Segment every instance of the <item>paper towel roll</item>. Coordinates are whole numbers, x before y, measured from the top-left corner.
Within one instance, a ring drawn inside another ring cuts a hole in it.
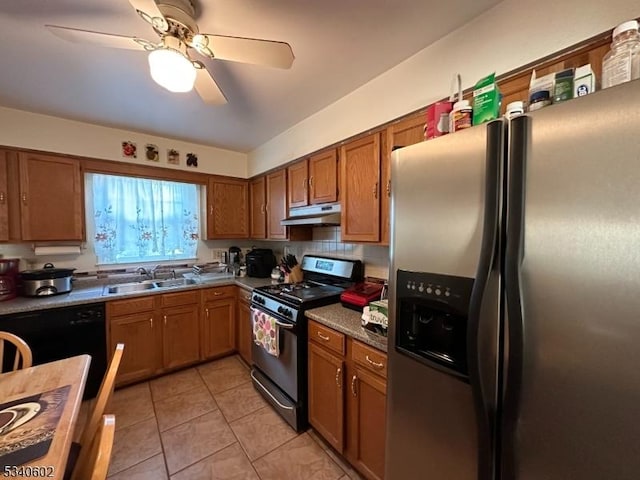
[[[34,248],[34,252],[36,256],[51,255],[79,255],[81,252],[80,246],[38,246]]]

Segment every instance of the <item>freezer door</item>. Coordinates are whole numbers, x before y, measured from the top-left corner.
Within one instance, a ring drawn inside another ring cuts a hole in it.
[[[487,411],[477,374],[480,367],[477,361],[479,329],[488,345],[483,366],[491,380],[487,383],[495,385],[497,317],[491,318],[482,330],[478,324],[480,300],[477,294],[475,305],[457,305],[458,311],[469,314],[467,329],[468,334],[469,378],[463,379],[449,368],[440,367],[426,355],[412,355],[410,346],[422,343],[412,337],[422,331],[429,334],[428,325],[410,327],[403,340],[399,333],[398,302],[417,302],[399,309],[412,309],[415,320],[428,322],[428,315],[417,315],[419,305],[437,307],[438,303],[446,304],[445,289],[427,289],[429,279],[453,279],[462,285],[468,280],[475,288],[488,283],[493,247],[488,248],[490,257],[482,263],[487,201],[489,195],[495,214],[498,191],[493,187],[487,196],[488,149],[501,151],[503,125],[499,123],[491,128],[497,135],[488,135],[487,124],[395,151],[392,162],[392,206],[390,296],[389,357],[389,380],[387,410],[386,479],[414,479],[474,480],[491,477],[491,435]],[[498,293],[494,290],[488,303],[497,303]],[[484,268],[481,282],[476,280],[481,264]],[[492,399],[491,387],[485,383],[487,398]],[[497,157],[491,170],[496,175]],[[401,289],[395,279],[404,281]],[[485,304],[483,311],[493,310]],[[457,288],[451,287],[452,298]]]
[[[513,123],[506,281],[510,339],[505,410],[502,476],[503,480],[568,480],[637,479],[640,471],[640,429],[637,424],[640,408],[640,169],[640,82],[636,81],[542,110]]]

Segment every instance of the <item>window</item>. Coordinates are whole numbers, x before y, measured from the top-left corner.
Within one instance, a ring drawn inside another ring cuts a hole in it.
[[[97,174],[90,174],[87,179],[90,186],[93,216],[88,215],[89,233],[94,240],[94,247],[99,264],[111,264],[196,258],[199,235],[199,198],[198,185],[149,179]]]

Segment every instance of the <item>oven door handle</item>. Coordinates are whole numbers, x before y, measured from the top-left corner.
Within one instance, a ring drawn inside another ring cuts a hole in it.
[[[292,324],[285,323],[279,322],[276,318],[275,322],[278,327],[281,328],[290,330],[294,328],[296,326]]]
[[[295,408],[285,405],[284,405],[277,400],[272,394],[254,375],[253,371],[251,371],[250,374],[251,378],[255,381],[257,385],[259,385],[262,389],[279,407],[285,410],[292,410]]]

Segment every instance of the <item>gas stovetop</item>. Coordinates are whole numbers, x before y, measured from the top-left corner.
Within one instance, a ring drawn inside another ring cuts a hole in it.
[[[337,286],[327,285],[307,281],[293,284],[279,284],[256,288],[258,291],[275,299],[280,299],[285,302],[289,301],[299,305],[319,299],[339,295],[345,289]]]

